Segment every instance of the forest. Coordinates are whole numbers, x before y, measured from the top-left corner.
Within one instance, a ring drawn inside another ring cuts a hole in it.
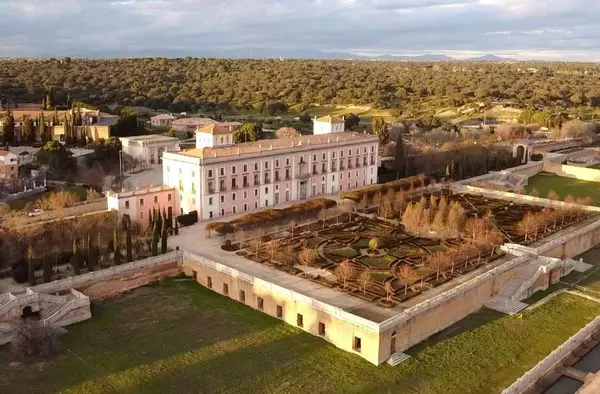
[[[15,102],[42,102],[48,90],[52,90],[57,104],[73,99],[99,106],[110,104],[126,106],[142,106],[157,110],[202,112],[216,110],[226,113],[251,109],[284,112],[290,109],[300,114],[312,106],[322,104],[353,104],[388,109],[396,116],[413,116],[427,108],[456,107],[473,103],[503,102],[521,108],[543,109],[552,112],[576,113],[584,108],[600,106],[600,64],[560,63],[431,62],[427,63],[405,62],[322,60],[240,60],[187,58],[180,59],[148,58],[100,60],[63,58],[59,59],[18,59],[2,60],[0,70],[0,99],[5,106]]]

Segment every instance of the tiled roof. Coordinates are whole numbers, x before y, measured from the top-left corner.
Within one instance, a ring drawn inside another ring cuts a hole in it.
[[[321,122],[334,123],[344,123],[344,120],[341,118],[328,115],[320,118],[318,118],[315,120]]]
[[[353,141],[360,142],[364,140],[373,140],[370,142],[377,142],[377,137],[372,135],[355,133],[337,133],[328,135],[312,135],[286,139],[261,140],[254,142],[236,144],[232,146],[212,148],[197,148],[177,153],[185,156],[201,158],[216,158],[234,156],[289,149],[301,147],[327,145],[338,142],[346,142]]]
[[[233,128],[242,124],[235,122],[227,122],[225,123],[215,123],[203,126],[198,128],[195,132],[203,133],[207,133],[215,135],[222,134],[228,134],[233,132]]]
[[[155,120],[168,119],[166,120],[176,119],[178,118],[170,114],[160,114],[158,115],[153,116],[149,119]]]

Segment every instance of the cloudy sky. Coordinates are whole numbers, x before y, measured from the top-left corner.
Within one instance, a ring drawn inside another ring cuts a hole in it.
[[[243,51],[249,48],[261,48],[304,51],[309,50],[350,52],[360,54],[389,54],[416,55],[426,53],[442,53],[459,58],[490,53],[524,59],[600,61],[600,1],[594,0],[116,0],[0,0],[0,15],[5,15],[0,26],[0,56],[122,56],[152,54],[188,53],[193,56],[203,52],[222,49]]]

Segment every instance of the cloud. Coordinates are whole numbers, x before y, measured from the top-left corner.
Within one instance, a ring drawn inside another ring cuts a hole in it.
[[[600,3],[591,0],[426,0],[113,0],[0,0],[0,15],[11,15],[0,26],[0,56],[73,56],[186,55],[195,56],[235,48],[241,50],[249,48],[304,53],[309,50],[401,54],[439,53],[510,54],[517,57],[535,53],[548,59],[583,60],[600,60],[600,33],[597,28]]]

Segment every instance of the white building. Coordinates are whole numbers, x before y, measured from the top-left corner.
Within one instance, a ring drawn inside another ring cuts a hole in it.
[[[150,118],[150,123],[152,127],[169,127],[172,125],[173,121],[177,120],[178,118],[170,114],[160,114]]]
[[[328,115],[320,118],[313,119],[313,134],[318,135],[336,133],[345,132],[345,121],[343,118],[333,117]]]
[[[145,136],[123,137],[119,139],[122,142],[123,152],[133,157],[142,163],[153,164],[159,162],[164,152],[175,152],[179,151],[179,144],[180,140],[177,138],[158,135],[143,135]]]
[[[176,188],[179,195],[181,211],[185,213],[196,210],[202,220],[259,209],[285,202],[316,197],[377,183],[378,138],[372,135],[339,132],[341,126],[334,119],[329,128],[330,133],[321,132],[317,135],[234,144],[227,138],[233,135],[225,128],[199,129],[197,133],[197,148],[176,153],[165,152],[163,156],[163,184]],[[321,127],[321,121],[315,121],[315,127]]]

